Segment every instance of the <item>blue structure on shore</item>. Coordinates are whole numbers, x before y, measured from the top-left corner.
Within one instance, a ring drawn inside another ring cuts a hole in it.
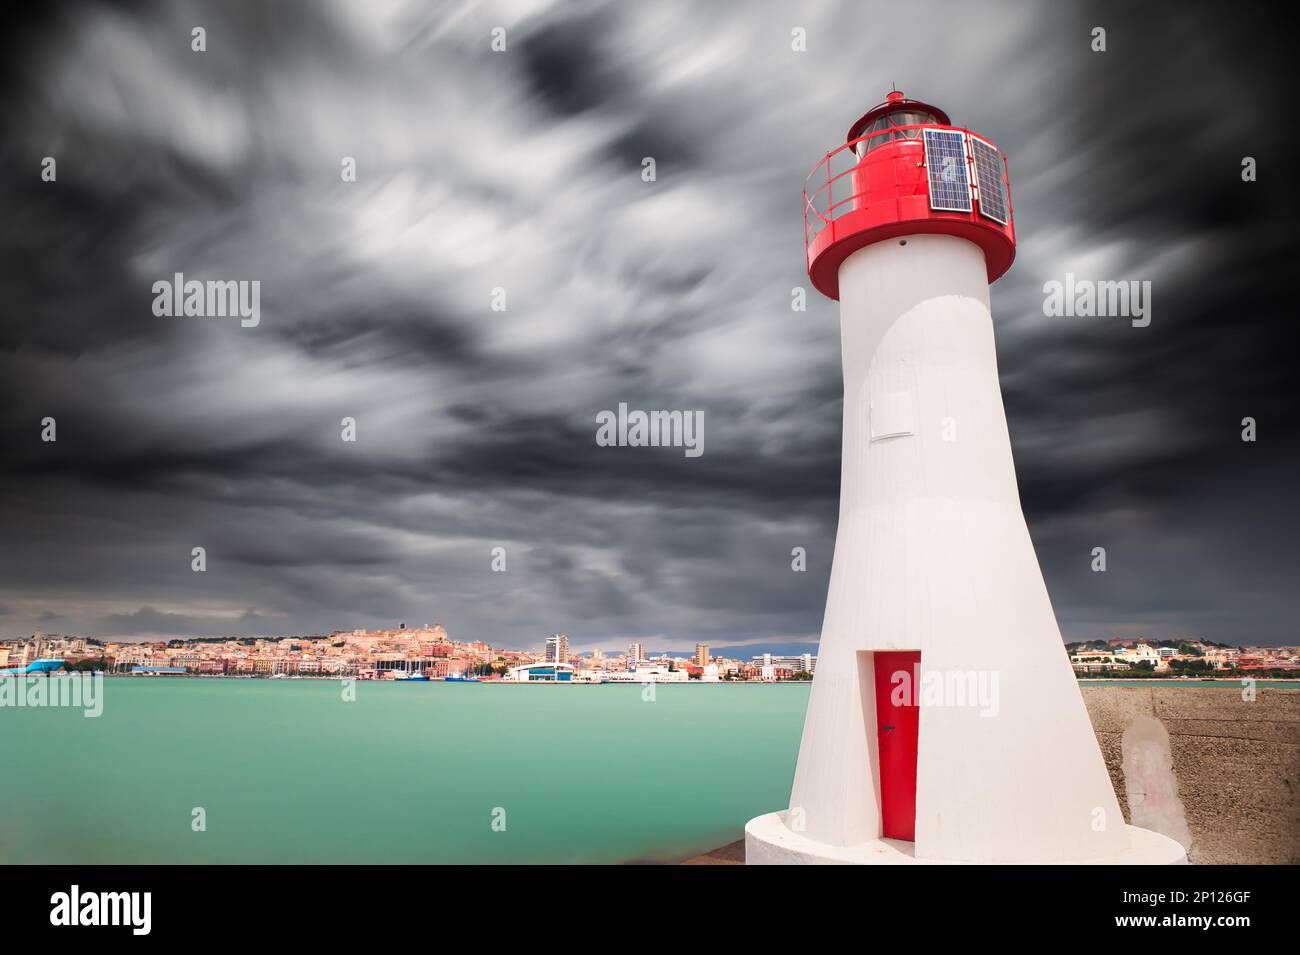
[[[63,659],[37,659],[28,664],[23,668],[13,668],[0,670],[0,675],[24,675],[50,673],[63,667],[64,663]]]

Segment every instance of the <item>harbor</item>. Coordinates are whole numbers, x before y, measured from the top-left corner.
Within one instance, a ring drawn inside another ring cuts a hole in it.
[[[746,816],[787,797],[807,694],[807,684],[741,684],[717,693],[695,684],[658,686],[650,699],[641,686],[612,686],[576,693],[551,684],[518,691],[442,682],[355,681],[355,699],[347,700],[340,680],[123,676],[104,679],[101,717],[86,720],[78,709],[0,709],[0,765],[23,768],[0,775],[0,863],[673,863],[737,838]],[[191,815],[198,806],[206,811],[206,832],[191,831]],[[504,832],[492,828],[497,809],[504,811]]]

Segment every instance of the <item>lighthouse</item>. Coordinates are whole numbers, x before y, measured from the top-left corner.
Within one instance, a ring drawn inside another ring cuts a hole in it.
[[[846,144],[825,155],[810,174],[803,190],[807,268],[812,286],[840,304],[843,380],[842,473],[838,528],[820,646],[788,809],[758,817],[745,827],[748,863],[1170,863],[1186,861],[1183,846],[1163,835],[1126,825],[1066,653],[1020,504],[1009,434],[999,386],[989,286],[1011,267],[1017,248],[1006,158],[990,139],[953,124],[943,110],[894,92],[850,127]]]

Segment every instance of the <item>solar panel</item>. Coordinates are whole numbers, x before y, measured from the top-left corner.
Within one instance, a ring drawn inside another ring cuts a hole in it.
[[[968,212],[972,210],[972,202],[963,133],[957,131],[928,129],[923,129],[931,208],[936,210]]]
[[[979,190],[979,208],[982,215],[1004,225],[1008,222],[1008,207],[1003,178],[1004,166],[1000,155],[996,149],[989,144],[971,135],[969,139]]]

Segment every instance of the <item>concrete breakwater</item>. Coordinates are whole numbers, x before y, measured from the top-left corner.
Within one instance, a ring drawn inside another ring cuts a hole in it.
[[[1258,688],[1252,701],[1243,700],[1242,687],[1084,686],[1081,690],[1126,819],[1136,825],[1155,829],[1184,843],[1192,863],[1300,863],[1300,690]]]

